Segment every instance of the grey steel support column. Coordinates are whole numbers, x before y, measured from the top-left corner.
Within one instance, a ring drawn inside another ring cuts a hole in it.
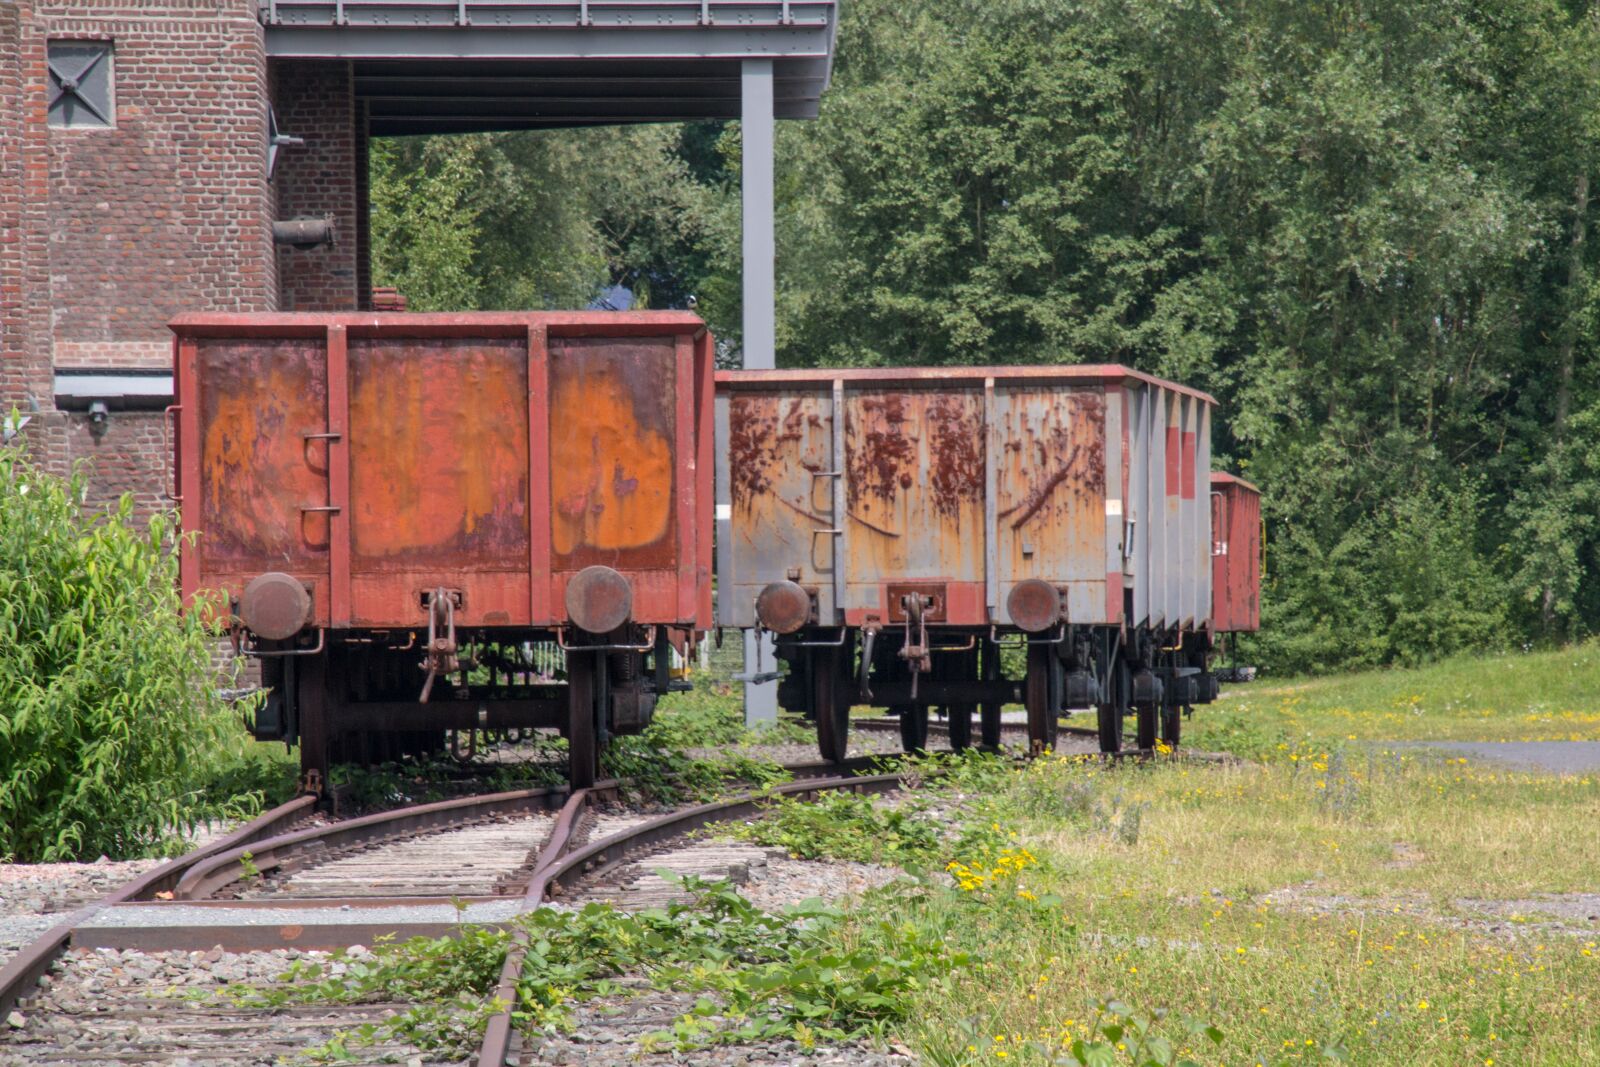
[[[746,369],[772,369],[775,365],[774,126],[773,101],[773,64],[771,59],[753,59],[742,63],[742,104],[741,117],[742,153],[743,364]]]
[[[747,369],[772,369],[775,365],[775,280],[773,60],[753,59],[742,62],[741,126],[742,146],[742,242],[743,366]],[[777,720],[776,683],[745,683],[745,719],[748,726]],[[777,670],[772,638],[751,631],[745,633],[745,676]]]

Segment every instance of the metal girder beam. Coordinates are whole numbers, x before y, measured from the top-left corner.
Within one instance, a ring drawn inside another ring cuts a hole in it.
[[[554,109],[520,109],[509,107],[449,107],[370,115],[375,130],[380,126],[391,126],[400,130],[464,123],[481,126],[487,130],[509,130],[523,122],[546,126],[586,126],[648,122],[696,122],[710,118],[738,118],[738,106],[728,110],[709,107],[691,112],[663,107],[652,109],[620,109],[600,114],[584,114]]]
[[[351,703],[339,706],[332,712],[332,725],[337,730],[411,730],[534,727],[554,728],[564,724],[567,709],[564,696],[546,700],[530,699],[442,701],[425,704],[404,701]]]
[[[579,28],[604,33],[643,25],[663,29],[698,31],[725,26],[764,29],[829,28],[836,15],[836,0],[519,0],[259,0],[259,18],[266,26],[324,27],[351,26],[452,28]]]
[[[457,59],[481,61],[500,59],[652,59],[675,60],[770,58],[781,59],[796,57],[827,59],[831,54],[830,28],[749,29],[737,26],[715,26],[697,29],[616,28],[602,33],[579,27],[524,28],[502,27],[289,26],[269,24],[264,37],[269,58],[372,60],[385,59]]]
[[[468,121],[444,120],[422,121],[389,121],[375,120],[370,123],[370,135],[376,137],[505,132],[528,130],[549,130],[628,125],[632,123],[616,119],[524,119],[475,120]]]

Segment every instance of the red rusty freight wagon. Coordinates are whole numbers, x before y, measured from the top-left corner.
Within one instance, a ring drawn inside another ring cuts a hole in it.
[[[1229,473],[1213,472],[1211,476],[1212,557],[1213,567],[1211,616],[1214,628],[1220,633],[1254,632],[1259,629],[1260,615],[1259,592],[1262,575],[1262,523],[1259,490],[1252,484]]]
[[[779,700],[816,716],[824,757],[843,756],[848,707],[865,703],[898,711],[907,748],[923,745],[930,704],[946,708],[954,745],[968,743],[973,708],[980,708],[984,742],[998,743],[1001,705],[1024,702],[1035,747],[1052,745],[1061,710],[1097,707],[1102,748],[1120,750],[1125,713],[1136,712],[1139,747],[1177,741],[1181,714],[1216,697],[1217,677],[1207,668],[1214,636],[1210,444],[1212,397],[1117,365],[959,368],[724,372],[717,376],[719,623],[773,632],[779,656],[790,663]],[[1024,678],[1006,679],[1001,646],[1026,649]]]
[[[668,680],[668,650],[710,626],[712,343],[701,321],[688,313],[190,314],[176,320],[176,490],[188,543],[180,561],[184,593],[219,601],[246,653],[259,657],[270,698],[255,722],[258,735],[299,742],[307,774],[322,775],[331,759],[370,759],[437,743],[447,729],[559,726],[570,738],[575,782],[592,781],[599,749],[608,735],[642,730]],[[531,642],[550,640],[567,647],[565,679],[559,682],[531,662]]]

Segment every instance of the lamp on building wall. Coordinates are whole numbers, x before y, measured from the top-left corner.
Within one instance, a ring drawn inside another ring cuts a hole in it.
[[[90,423],[90,433],[97,440],[103,438],[108,428],[109,412],[108,405],[103,401],[95,401],[90,404],[88,411]]]

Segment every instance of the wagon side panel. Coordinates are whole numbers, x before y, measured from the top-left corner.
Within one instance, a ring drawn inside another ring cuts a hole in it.
[[[530,587],[527,342],[502,338],[351,338],[348,344],[350,451],[351,622],[364,626],[416,626],[425,623],[427,598],[441,585],[460,600],[455,619],[465,625],[525,625],[529,621]]]
[[[1107,409],[1105,390],[1052,385],[1012,386],[998,391],[996,413],[1002,445],[997,464],[995,536],[998,552],[1002,612],[1012,586],[1033,577],[1065,588],[1068,620],[1077,624],[1106,622],[1106,593]]]
[[[183,486],[185,527],[200,534],[192,551],[193,583],[185,582],[189,592],[222,591],[236,596],[251,579],[267,571],[286,572],[312,588],[314,618],[324,626],[330,611],[328,582],[332,531],[329,506],[328,439],[324,435],[328,427],[326,350],[320,339],[199,339],[183,339],[179,350],[188,354],[184,389],[194,410],[183,412],[186,473]]]
[[[1195,508],[1192,552],[1197,585],[1195,603],[1198,615],[1197,626],[1209,627],[1211,622],[1212,588],[1211,548],[1209,510],[1212,405],[1201,401],[1199,405],[1199,424],[1194,478],[1195,490]]]
[[[729,390],[718,397],[720,447],[719,504],[721,546],[718,619],[725,625],[755,626],[754,601],[766,583],[791,578],[816,596],[819,624],[834,625],[838,611],[835,576],[839,524],[834,513],[834,481],[839,476],[834,451],[834,418],[832,392],[826,385],[816,384],[781,390]]]
[[[1169,416],[1167,392],[1152,386],[1148,391],[1150,396],[1150,415],[1147,426],[1148,443],[1146,508],[1149,602],[1149,623],[1158,626],[1165,625],[1170,616],[1168,593],[1169,566],[1167,552],[1168,442]]]
[[[1133,614],[1130,623],[1142,623],[1150,614],[1150,562],[1151,526],[1149,519],[1149,431],[1151,388],[1140,386],[1127,391],[1130,420],[1129,444],[1128,491],[1125,501],[1124,541],[1125,575],[1132,584]]]
[[[693,389],[692,364],[680,357],[678,343],[672,338],[552,337],[549,342],[549,477],[551,506],[548,518],[551,547],[552,603],[563,605],[566,581],[589,565],[607,566],[625,575],[633,590],[633,619],[646,624],[684,621],[679,565],[696,540],[694,530],[686,527],[682,505],[692,505],[697,486],[692,461],[692,435],[682,423],[694,414],[678,391]]]

